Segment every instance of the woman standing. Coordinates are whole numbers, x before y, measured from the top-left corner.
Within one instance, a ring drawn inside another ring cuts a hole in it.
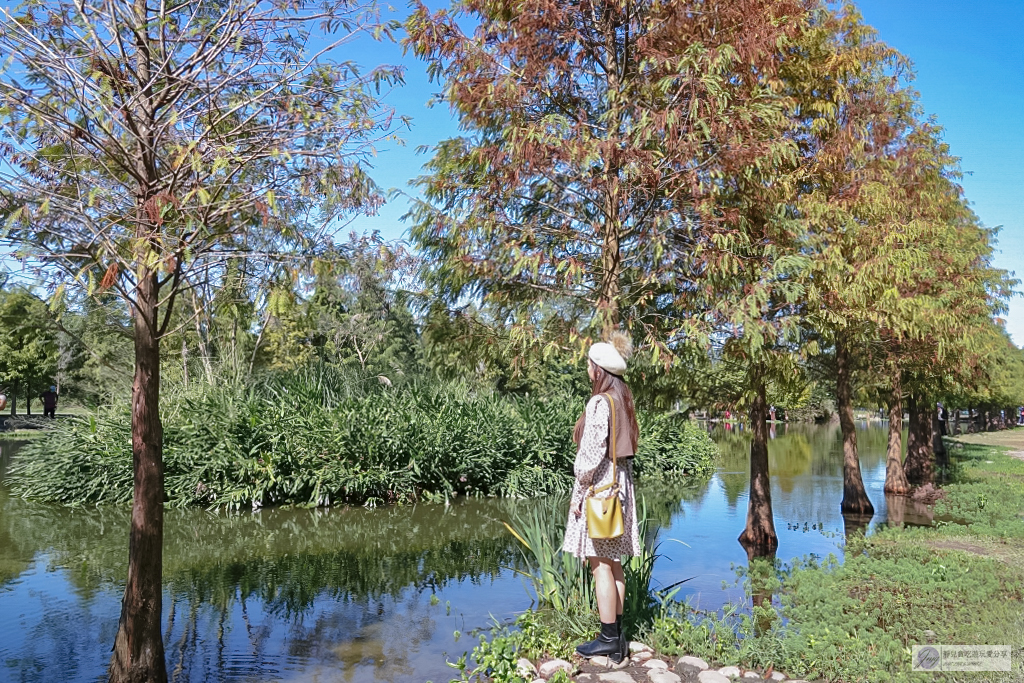
[[[626,585],[620,557],[640,555],[640,548],[632,471],[632,458],[636,451],[639,433],[631,390],[622,378],[633,345],[625,333],[615,332],[608,343],[595,343],[588,352],[588,374],[592,384],[592,395],[575,427],[574,440],[578,447],[574,468],[576,480],[562,550],[589,562],[595,583],[595,591],[602,629],[595,640],[579,645],[575,650],[586,659],[604,654],[618,664],[629,652],[621,624]],[[624,534],[612,539],[591,539],[582,506],[590,492],[611,483],[614,471],[621,500]],[[613,444],[609,442],[610,424],[614,425]],[[610,452],[616,453],[616,465],[613,469]],[[611,406],[606,395],[611,395]]]

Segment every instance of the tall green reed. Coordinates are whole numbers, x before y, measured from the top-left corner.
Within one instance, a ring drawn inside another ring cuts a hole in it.
[[[546,614],[557,630],[577,638],[588,637],[597,624],[596,604],[593,583],[587,563],[568,553],[561,552],[561,544],[566,524],[568,503],[563,497],[544,507],[533,506],[526,512],[515,512],[511,523],[505,522],[506,527],[521,544],[521,551],[527,570],[519,572],[530,580],[538,607],[551,610]],[[652,624],[659,611],[661,597],[652,585],[653,569],[658,555],[655,529],[649,524],[646,502],[642,496],[639,501],[639,530],[642,546],[640,555],[623,559],[624,579],[626,584],[623,617],[623,627],[627,634],[634,635]]]
[[[280,505],[378,504],[416,500],[440,500],[461,495],[531,497],[567,491],[572,485],[572,427],[584,400],[576,396],[525,397],[504,395],[463,383],[415,380],[399,387],[383,387],[376,378],[340,372],[326,365],[268,376],[251,384],[194,384],[188,388],[169,386],[163,397],[165,483],[169,505],[240,508]],[[10,469],[9,479],[19,495],[74,505],[128,502],[132,491],[130,413],[126,405],[97,411],[92,416],[62,421],[42,439],[26,446]],[[667,416],[640,414],[644,430],[636,463],[641,476],[671,476],[696,472],[710,467],[715,446],[693,426]]]

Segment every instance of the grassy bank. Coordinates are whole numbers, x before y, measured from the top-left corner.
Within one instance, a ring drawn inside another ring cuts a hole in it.
[[[636,636],[664,655],[697,655],[714,664],[780,671],[791,677],[838,682],[947,681],[1024,681],[1024,428],[1009,432],[975,435],[951,442],[956,474],[935,507],[936,518],[955,520],[930,527],[887,526],[867,536],[848,538],[843,563],[832,556],[820,562],[798,561],[791,564],[756,562],[741,572],[750,596],[773,597],[749,611],[733,607],[714,613],[699,612],[682,603],[665,600],[649,621],[637,624]],[[512,671],[494,681],[518,681],[513,671],[502,663],[510,657],[569,656],[575,635],[542,612],[522,616],[519,630],[502,629],[480,643],[473,656],[496,671]],[[929,643],[953,645],[1011,645],[1013,672],[911,673],[911,647]]]
[[[374,378],[357,378],[320,368],[270,377],[253,386],[203,386],[166,391],[163,402],[165,482],[170,506],[242,507],[287,504],[310,505],[385,503],[469,495],[528,497],[564,491],[571,487],[575,448],[571,441],[572,428],[584,404],[581,397],[558,395],[542,397],[501,395],[460,384],[438,382],[385,387]],[[129,411],[123,407],[58,422],[43,438],[26,445],[7,473],[17,495],[72,505],[129,502],[133,491]],[[635,468],[641,478],[703,474],[711,470],[715,447],[705,433],[691,423],[668,415],[640,412],[642,438]]]

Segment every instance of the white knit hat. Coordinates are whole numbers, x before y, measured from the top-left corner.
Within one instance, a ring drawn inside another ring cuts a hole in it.
[[[592,345],[588,353],[589,359],[608,372],[620,376],[627,370],[627,361],[632,354],[633,349],[631,339],[623,332],[617,331],[612,333],[608,342],[600,342]]]

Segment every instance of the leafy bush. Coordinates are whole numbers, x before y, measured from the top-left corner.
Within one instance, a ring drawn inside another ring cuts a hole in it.
[[[465,495],[529,497],[569,490],[572,483],[572,429],[583,401],[573,396],[521,397],[478,391],[459,383],[414,383],[398,388],[383,387],[375,377],[360,378],[319,367],[270,377],[254,385],[204,385],[165,392],[163,403],[165,483],[169,504],[236,508],[277,504],[326,505],[337,503],[374,504]],[[129,410],[121,406],[59,423],[46,438],[27,445],[10,470],[9,480],[20,495],[73,505],[129,502],[133,491]],[[699,429],[671,416],[640,414],[643,432],[635,467],[642,476],[690,474],[710,471],[715,446]]]

